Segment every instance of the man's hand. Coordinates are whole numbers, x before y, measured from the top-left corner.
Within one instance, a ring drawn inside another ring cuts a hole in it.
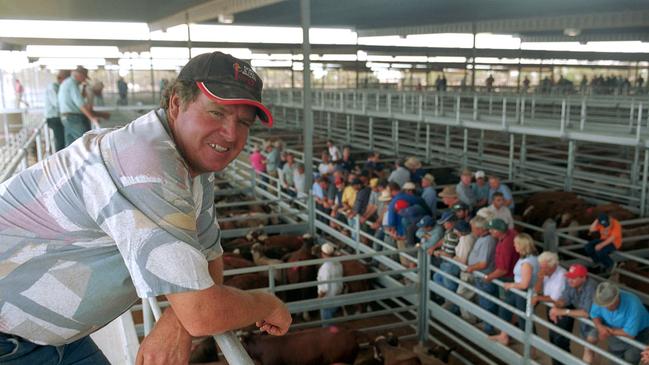
[[[172,308],[168,308],[154,327],[151,333],[144,339],[139,348],[136,359],[136,365],[173,364],[188,364],[191,352],[192,338],[178,320]]]
[[[488,283],[490,283],[495,279],[489,275],[486,275],[483,280]]]
[[[534,307],[538,304],[539,300],[539,296],[538,295],[534,295],[531,300],[531,304],[533,308]]]
[[[552,322],[556,324],[557,323],[560,316],[560,311],[563,310],[556,307],[552,307],[549,313],[549,318]]]
[[[275,308],[267,317],[260,321],[256,322],[256,326],[263,332],[267,332],[271,335],[278,336],[284,335],[288,330],[292,321],[292,318],[285,304],[275,297],[274,296]]]
[[[642,353],[642,363],[645,364],[649,364],[649,347],[647,347]]]
[[[609,327],[602,325],[598,326],[597,325],[598,337],[601,342],[602,341],[606,340],[611,334],[611,330]]]
[[[430,255],[434,255],[435,252],[434,247],[429,247],[427,250],[427,254]]]
[[[595,245],[595,249],[596,251],[600,251],[606,246],[602,243],[598,243],[600,244]]]

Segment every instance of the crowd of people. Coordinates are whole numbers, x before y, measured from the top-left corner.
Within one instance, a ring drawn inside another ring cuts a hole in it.
[[[631,363],[639,363],[641,351],[617,337],[633,338],[643,343],[649,343],[649,313],[637,296],[607,281],[599,284],[588,276],[589,270],[581,264],[572,265],[567,271],[560,265],[557,253],[547,251],[539,254],[531,236],[516,230],[513,217],[515,203],[510,188],[496,176],[488,176],[482,171],[461,170],[457,184],[445,186],[439,192],[434,178],[416,157],[396,160],[392,169],[380,159],[380,153],[370,152],[366,160],[358,163],[353,160],[350,146],[340,149],[331,141],[327,141],[327,149],[322,152],[311,190],[320,213],[319,220],[339,229],[338,225],[325,218],[325,214],[352,227],[359,223],[361,229],[394,248],[423,247],[431,257],[431,262],[437,269],[433,277],[434,281],[448,290],[476,303],[485,310],[509,322],[515,322],[511,311],[458,282],[470,283],[482,292],[501,299],[524,313],[527,299],[511,290],[534,290],[533,304],[544,302],[554,304],[547,309],[548,318],[562,329],[572,333],[575,318],[591,318],[595,328],[579,321],[579,335],[592,344],[608,338],[608,350]],[[600,214],[592,223],[590,231],[597,234],[585,247],[585,252],[592,258],[594,265],[590,270],[602,275],[610,274],[615,265],[609,254],[621,247],[622,235],[620,223],[608,214]],[[294,177],[305,172],[295,170],[292,154],[280,151],[281,142],[266,142],[265,155],[255,148],[251,159],[257,171],[269,166],[273,167],[269,174],[279,177],[284,187],[296,195],[303,194],[305,186],[296,186],[305,182]],[[494,340],[507,346],[511,340],[506,332],[497,332],[493,325],[486,320],[482,328]],[[452,312],[474,323],[477,319],[453,303],[438,296],[437,301]],[[570,340],[554,331],[550,331],[550,342],[570,352]],[[400,255],[399,260],[405,267],[415,267],[415,261],[406,255]],[[590,364],[594,357],[593,352],[585,349],[582,360]],[[518,318],[518,327],[525,330],[525,318]],[[496,279],[501,282],[505,292],[501,295]],[[373,243],[375,250],[381,250],[381,245]],[[355,239],[355,232],[348,232]]]

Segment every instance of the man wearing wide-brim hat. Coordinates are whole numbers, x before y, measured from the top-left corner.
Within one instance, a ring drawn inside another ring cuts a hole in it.
[[[447,186],[443,188],[443,189],[438,195],[442,200],[445,205],[449,208],[450,208],[454,205],[460,202],[455,186]]]
[[[590,311],[590,315],[598,332],[600,342],[608,339],[608,350],[615,356],[636,365],[641,359],[641,350],[623,341],[617,337],[631,338],[645,344],[649,343],[649,313],[639,298],[634,294],[620,290],[617,284],[607,281],[599,284],[596,289],[593,304]]]

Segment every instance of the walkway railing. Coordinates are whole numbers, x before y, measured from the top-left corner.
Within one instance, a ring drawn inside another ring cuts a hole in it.
[[[607,351],[557,327],[552,323],[535,314],[532,304],[532,290],[523,291],[512,289],[514,293],[526,299],[526,309],[522,311],[513,307],[497,297],[483,291],[471,284],[449,274],[430,264],[425,251],[419,249],[416,256],[411,256],[407,250],[400,250],[399,254],[418,266],[418,273],[409,271],[396,260],[391,259],[387,256],[379,258],[380,262],[396,272],[402,272],[404,277],[419,283],[420,295],[413,297],[405,297],[406,305],[418,306],[412,312],[418,319],[416,330],[421,341],[435,340],[429,332],[429,328],[434,327],[464,346],[469,351],[489,363],[493,363],[466,340],[486,350],[496,357],[508,363],[532,364],[536,363],[532,357],[532,349],[538,349],[554,359],[567,363],[583,364],[582,360],[560,349],[545,339],[533,333],[533,326],[544,327],[560,334],[574,342],[591,349],[596,353],[616,364],[629,364]],[[393,246],[361,230],[358,224],[350,226],[321,212],[316,212],[317,216],[326,222],[315,221],[316,228],[334,237],[353,251],[361,255],[378,253],[372,247],[361,243],[361,237],[385,249],[394,250]],[[482,331],[430,300],[430,294],[439,295],[473,315],[495,326],[523,344],[522,354],[487,339]],[[527,321],[524,331],[461,296],[430,280],[430,275],[438,273],[447,279],[494,302],[499,307],[505,308]],[[228,174],[236,184],[249,184],[262,178],[269,181],[264,185],[256,185],[257,194],[275,196],[278,191],[265,191],[274,187],[278,179],[262,173],[256,179],[250,175],[255,174],[250,165],[241,161],[236,161],[229,170]],[[624,342],[639,349],[643,349],[644,345],[632,339],[617,337]],[[298,206],[306,217],[306,204],[299,200],[289,201]],[[442,259],[457,265],[463,272],[467,266],[448,258]],[[333,222],[343,228],[343,233],[330,227],[328,222]],[[578,319],[577,323],[582,322],[592,326],[592,321],[585,319]],[[474,276],[478,281],[485,275],[474,272]],[[504,283],[494,279],[495,284],[502,288]],[[286,200],[292,198],[280,191]],[[540,247],[545,244],[536,242]]]

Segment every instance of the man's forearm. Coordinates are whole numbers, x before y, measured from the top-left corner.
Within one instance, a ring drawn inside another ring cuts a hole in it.
[[[180,321],[190,334],[194,336],[201,336],[220,333],[230,330],[244,327],[250,325],[267,317],[282,305],[279,299],[270,294],[262,292],[245,292],[238,289],[220,285],[216,285],[207,289],[196,292],[184,292],[171,294],[167,296]]]

